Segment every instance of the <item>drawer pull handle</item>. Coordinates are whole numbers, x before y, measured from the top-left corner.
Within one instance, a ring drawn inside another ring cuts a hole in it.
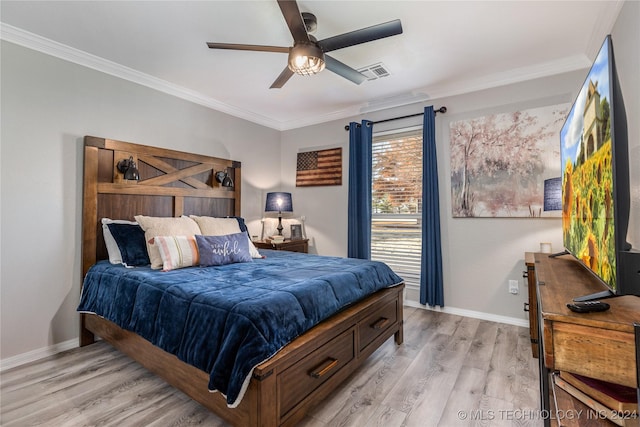
[[[310,376],[314,378],[320,378],[326,375],[330,371],[338,365],[338,359],[329,358],[319,366],[310,372]]]
[[[371,329],[372,328],[376,330],[380,330],[384,328],[389,322],[389,320],[390,319],[382,317],[384,318],[381,318],[377,321],[371,325]]]

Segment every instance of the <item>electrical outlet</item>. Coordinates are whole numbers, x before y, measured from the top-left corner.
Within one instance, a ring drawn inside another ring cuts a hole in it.
[[[514,295],[519,293],[519,285],[518,280],[509,280],[509,292]]]

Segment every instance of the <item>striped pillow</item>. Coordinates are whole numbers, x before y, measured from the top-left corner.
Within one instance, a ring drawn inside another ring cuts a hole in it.
[[[155,236],[152,243],[158,248],[163,264],[162,270],[165,271],[193,266],[199,264],[199,256],[198,247],[194,236]]]

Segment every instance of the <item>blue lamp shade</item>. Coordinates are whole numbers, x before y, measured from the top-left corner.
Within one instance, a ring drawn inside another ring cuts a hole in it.
[[[293,212],[292,201],[291,193],[285,192],[269,192],[266,196],[266,202],[265,211],[268,212],[272,211],[281,212]]]
[[[544,211],[556,211],[562,209],[562,191],[561,187],[562,185],[562,181],[561,177],[554,178],[548,179],[544,181]]]

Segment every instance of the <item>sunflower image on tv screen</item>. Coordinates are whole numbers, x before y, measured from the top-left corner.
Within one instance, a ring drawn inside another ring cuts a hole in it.
[[[561,132],[562,185],[563,203],[562,217],[563,239],[564,246],[612,288],[616,289],[616,261],[614,227],[614,200],[611,129],[610,116],[610,89],[607,71],[608,51],[602,48],[584,84]]]

